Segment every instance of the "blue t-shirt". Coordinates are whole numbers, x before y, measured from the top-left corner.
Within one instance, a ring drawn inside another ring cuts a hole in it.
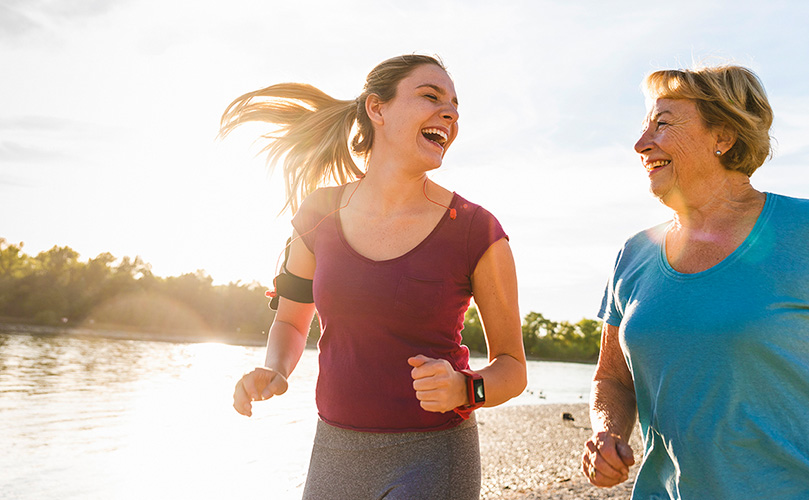
[[[767,193],[765,206],[749,236],[732,254],[708,270],[687,275],[673,270],[664,255],[667,223],[640,233],[628,240],[618,257],[599,316],[611,325],[619,327],[621,347],[633,378],[645,451],[631,498],[654,499],[809,499],[809,201]]]

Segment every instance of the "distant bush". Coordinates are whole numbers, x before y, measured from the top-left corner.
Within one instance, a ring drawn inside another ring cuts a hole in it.
[[[599,321],[588,319],[583,319],[574,324],[567,322],[555,322],[545,318],[541,313],[531,312],[524,317],[522,325],[522,337],[527,356],[542,359],[593,362],[597,360],[600,347],[601,325]],[[462,334],[463,342],[470,350],[485,354],[487,348],[484,333],[484,329],[475,306],[471,306],[466,313]]]

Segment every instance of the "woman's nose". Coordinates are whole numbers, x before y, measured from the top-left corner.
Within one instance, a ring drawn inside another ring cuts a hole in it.
[[[451,105],[447,105],[445,110],[442,110],[441,117],[451,122],[457,121],[459,117],[458,109]]]
[[[649,149],[651,144],[651,140],[648,128],[645,128],[637,142],[635,143],[634,148],[637,153],[641,153]]]

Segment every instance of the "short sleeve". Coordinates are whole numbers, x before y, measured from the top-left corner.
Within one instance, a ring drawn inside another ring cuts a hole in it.
[[[467,253],[469,260],[469,271],[471,275],[480,259],[492,244],[504,238],[509,239],[498,220],[489,212],[482,207],[478,206],[473,214],[469,230],[468,239],[468,249]]]
[[[622,250],[616,259],[616,264],[605,288],[601,304],[597,317],[601,319],[606,323],[612,326],[620,326],[623,316],[619,309],[618,301],[615,292],[615,287],[614,285],[618,264],[621,258]]]
[[[327,188],[320,188],[305,198],[292,220],[292,225],[299,235],[310,252],[314,253],[315,244],[317,233],[315,229],[325,218],[332,214],[338,206],[339,200],[342,194],[342,187],[329,187]]]

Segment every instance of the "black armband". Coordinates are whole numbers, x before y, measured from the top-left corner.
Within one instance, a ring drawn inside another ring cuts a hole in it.
[[[283,297],[301,303],[313,303],[313,280],[301,278],[285,270],[274,279],[275,287],[275,293],[270,303],[270,308],[277,311],[279,297]]]
[[[280,274],[274,278],[273,282],[274,286],[274,290],[266,292],[266,296],[271,297],[269,307],[274,310],[278,310],[279,297],[283,296],[288,299],[301,303],[313,303],[313,280],[299,277],[289,272],[286,268],[289,250],[289,245],[289,241],[286,249],[284,262]]]

